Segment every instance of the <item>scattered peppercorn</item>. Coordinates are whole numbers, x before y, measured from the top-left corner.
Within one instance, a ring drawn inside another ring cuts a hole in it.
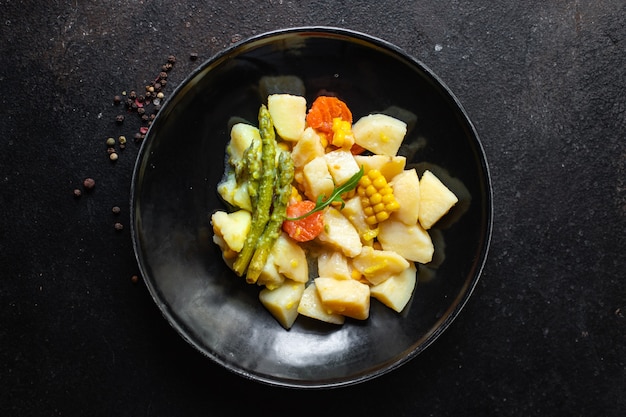
[[[115,162],[116,161],[118,160],[118,154],[115,152],[111,152],[109,156],[110,160]]]
[[[197,60],[198,58],[198,54],[196,52],[192,52],[191,54],[190,52],[190,60],[193,61]]]
[[[131,281],[133,284],[137,284],[139,280],[139,277],[136,275],[132,275],[131,280]]]
[[[74,197],[77,198],[81,197],[82,193],[80,189],[76,188],[78,189],[74,189],[73,192]]]
[[[167,62],[171,64],[175,64],[176,62],[176,57],[174,55],[170,55],[168,58]]]
[[[121,96],[117,95],[115,95],[113,101],[115,105],[119,105],[120,104],[122,100]]]
[[[127,140],[125,136],[121,135],[123,136],[119,136],[118,141],[120,145],[122,145],[126,144]]]
[[[135,91],[133,90],[131,90],[128,96],[130,98],[128,99],[135,100],[137,97],[137,95]]]
[[[111,147],[108,147],[107,149],[107,153],[110,155],[115,152],[115,148]]]
[[[95,186],[95,180],[92,178],[85,178],[83,182],[83,187],[87,190],[92,190]]]
[[[119,206],[116,206],[112,207],[112,213],[116,215],[118,215],[121,211],[120,207]]]
[[[117,231],[122,231],[124,227],[120,222],[116,222],[114,225],[114,229]]]
[[[109,137],[108,139],[107,137],[106,144],[107,146],[111,147],[115,145],[115,139],[111,137]]]
[[[125,118],[124,115],[117,115],[116,118],[116,122],[119,124],[123,123]]]

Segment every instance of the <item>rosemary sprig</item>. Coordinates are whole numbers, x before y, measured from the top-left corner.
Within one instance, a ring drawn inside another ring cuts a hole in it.
[[[286,217],[286,220],[295,221],[305,218],[314,213],[323,209],[333,203],[341,203],[341,210],[346,205],[341,196],[341,195],[354,189],[358,186],[359,181],[364,173],[364,169],[362,165],[357,173],[356,173],[342,185],[335,187],[329,198],[324,201],[325,195],[318,196],[315,207],[310,211],[300,216],[293,218]]]

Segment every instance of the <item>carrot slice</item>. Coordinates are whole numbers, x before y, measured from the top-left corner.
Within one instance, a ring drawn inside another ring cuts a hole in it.
[[[334,118],[340,118],[345,121],[352,123],[352,114],[345,102],[342,101],[336,97],[328,96],[319,96],[314,101],[306,117],[306,121],[308,125],[317,131],[326,134],[330,144],[331,143],[333,134],[332,127]]]
[[[304,242],[312,240],[320,234],[324,228],[323,211],[317,211],[299,220],[285,220],[282,226],[283,230],[293,239],[300,242]],[[291,204],[287,207],[286,214],[288,218],[296,218],[304,215],[314,209],[316,205],[313,201],[307,200],[303,200]]]

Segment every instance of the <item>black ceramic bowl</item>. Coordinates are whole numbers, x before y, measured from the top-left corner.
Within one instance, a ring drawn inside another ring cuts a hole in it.
[[[209,358],[241,376],[272,385],[307,388],[336,387],[363,382],[397,368],[423,351],[450,325],[472,293],[485,262],[491,233],[492,205],[488,167],[476,131],[453,93],[425,66],[391,44],[363,34],[335,28],[308,27],[266,33],[236,44],[205,62],[178,87],[163,106],[145,138],[134,171],[132,187],[132,234],[137,260],[148,289],[167,320],[182,337]],[[229,121],[232,116],[254,121],[266,93],[264,77],[295,76],[303,83],[308,104],[322,91],[336,94],[349,104],[355,120],[371,112],[392,110],[408,120],[411,128],[401,150],[420,171],[430,167],[460,196],[460,202],[432,231],[437,253],[432,264],[420,268],[419,282],[409,304],[400,315],[373,300],[368,321],[347,321],[341,328],[300,317],[288,332],[258,302],[259,287],[247,284],[226,267],[212,238],[209,214],[224,207],[215,189],[223,173],[225,147],[229,137]]]

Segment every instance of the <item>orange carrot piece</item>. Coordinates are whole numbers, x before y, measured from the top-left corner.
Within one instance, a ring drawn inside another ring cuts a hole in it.
[[[323,215],[323,211],[317,211],[299,220],[285,220],[282,226],[283,230],[293,239],[299,242],[304,242],[312,240],[322,232],[324,227]],[[293,202],[287,208],[286,212],[287,218],[296,218],[304,215],[314,209],[316,205],[313,201],[307,200]]]

